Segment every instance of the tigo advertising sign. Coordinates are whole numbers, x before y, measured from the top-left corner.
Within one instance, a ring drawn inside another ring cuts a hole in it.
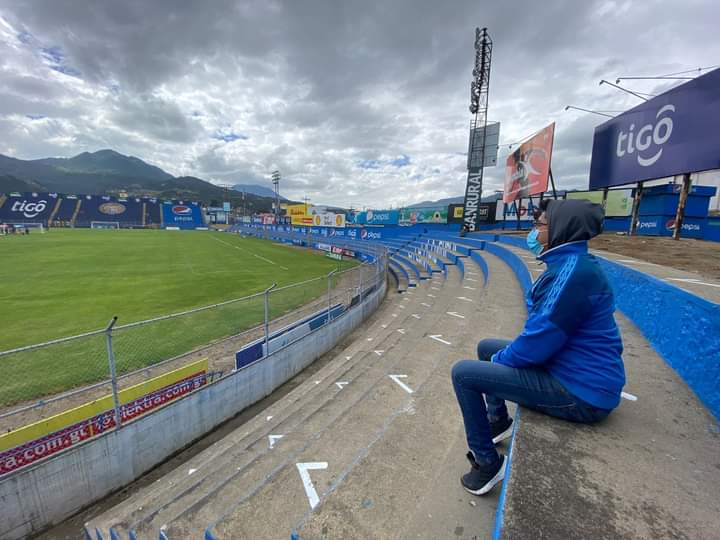
[[[589,184],[590,190],[688,173],[720,168],[720,153],[717,148],[720,137],[720,69],[716,69],[655,97],[611,119],[597,127],[594,134]]]

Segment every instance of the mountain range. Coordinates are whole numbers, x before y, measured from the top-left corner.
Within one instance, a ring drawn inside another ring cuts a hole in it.
[[[124,155],[108,149],[91,153],[85,152],[70,158],[47,158],[32,160],[22,160],[0,154],[0,193],[42,191],[75,194],[98,194],[115,195],[123,192],[131,196],[147,195],[160,198],[196,200],[212,206],[219,206],[222,201],[230,201],[234,206],[243,207],[249,212],[260,212],[271,211],[273,198],[272,190],[262,186],[237,184],[231,190],[192,176],[175,177],[158,167],[149,164],[138,158]]]

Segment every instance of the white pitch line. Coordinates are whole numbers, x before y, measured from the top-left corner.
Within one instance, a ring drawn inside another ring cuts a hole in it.
[[[282,269],[286,271],[290,269],[259,255],[250,252],[250,251],[220,239],[215,236],[211,236],[214,240],[244,252],[252,254],[253,256],[271,264],[278,266]]]

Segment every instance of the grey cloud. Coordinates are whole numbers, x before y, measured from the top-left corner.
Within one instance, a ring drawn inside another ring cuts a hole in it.
[[[7,61],[0,86],[0,137],[5,152],[22,151],[26,157],[75,153],[107,146],[145,158],[177,174],[191,174],[220,182],[265,182],[270,168],[281,168],[285,194],[298,199],[306,193],[317,202],[388,205],[462,193],[465,179],[464,160],[470,116],[467,110],[475,26],[488,26],[494,41],[489,118],[502,122],[501,141],[512,142],[555,120],[557,124],[553,169],[562,187],[582,187],[587,178],[593,126],[603,119],[563,110],[569,104],[594,109],[624,109],[635,104],[636,99],[596,83],[622,75],[655,74],[715,63],[720,51],[715,35],[715,6],[711,0],[688,2],[565,1],[496,3],[462,0],[448,4],[429,0],[367,1],[218,1],[207,4],[178,3],[172,0],[80,3],[69,0],[0,0],[0,14],[19,31],[33,35],[33,43],[3,46],[0,32],[0,52]],[[72,83],[48,73],[33,47],[59,47],[68,65],[80,71],[82,80]],[[34,142],[21,118],[25,114],[41,114],[60,119],[65,135]],[[400,155],[410,156],[410,166],[363,171],[356,166],[361,160],[390,160]],[[485,187],[490,190],[503,186],[503,159],[498,167],[486,171]],[[223,145],[211,138],[218,132],[244,134],[248,139]],[[658,84],[637,84],[639,91],[654,92]]]

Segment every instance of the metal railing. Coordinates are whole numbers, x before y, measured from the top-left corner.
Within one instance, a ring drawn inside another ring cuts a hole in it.
[[[344,242],[335,245],[372,255],[364,263],[345,270],[335,269],[327,275],[280,287],[274,284],[263,291],[247,296],[120,326],[116,316],[103,329],[0,352],[0,368],[4,376],[0,380],[0,433],[4,433],[55,415],[97,399],[112,395],[112,412],[116,427],[123,425],[121,391],[182,367],[197,359],[208,358],[211,377],[222,377],[234,370],[235,352],[245,344],[261,338],[267,342],[272,333],[282,327],[338,304],[349,307],[355,298],[362,299],[365,292],[385,279],[387,256],[383,247]],[[297,241],[298,237],[286,232],[285,240]]]

